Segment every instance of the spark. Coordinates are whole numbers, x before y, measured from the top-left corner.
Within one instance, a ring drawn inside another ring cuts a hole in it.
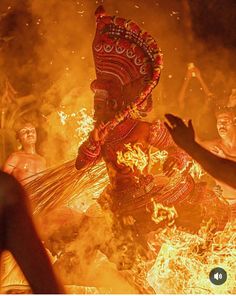
[[[65,112],[61,111],[58,111],[57,114],[59,115],[61,123],[63,124],[61,125],[65,125],[66,123],[66,119],[67,121],[68,116]]]

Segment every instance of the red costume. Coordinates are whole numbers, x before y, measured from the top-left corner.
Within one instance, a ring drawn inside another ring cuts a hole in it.
[[[148,173],[147,167],[141,172],[137,167],[131,168],[118,162],[117,156],[120,151],[125,153],[127,144],[131,144],[131,147],[138,143],[147,156],[151,146],[168,151],[168,157],[165,164],[175,163],[178,170],[184,169],[190,159],[184,152],[175,145],[163,123],[159,121],[151,124],[140,120],[135,117],[148,111],[150,104],[150,90],[158,83],[161,65],[161,54],[156,43],[148,33],[142,31],[134,22],[116,17],[106,16],[104,11],[100,8],[96,11],[97,23],[97,29],[93,45],[93,49],[97,78],[91,86],[96,96],[96,90],[104,90],[108,94],[104,105],[116,110],[116,117],[108,120],[107,126],[112,127],[103,141],[95,141],[92,132],[89,138],[79,149],[76,165],[78,170],[93,165],[102,157],[106,164],[110,182],[105,194],[100,197],[99,202],[104,209],[109,208],[121,222],[124,217],[132,216],[134,229],[142,236],[158,227],[152,219],[153,209],[153,202],[160,203],[166,206],[175,206],[178,214],[177,224],[195,231],[199,228],[202,219],[213,217],[220,228],[224,225],[226,217],[222,217],[221,210],[225,208],[212,193],[208,192],[203,184],[196,186],[194,180],[187,172],[173,182],[171,178],[165,186],[158,184],[152,174]],[[212,213],[209,213],[208,206],[213,200],[216,205]],[[146,95],[146,100],[140,101]],[[97,104],[95,99],[95,114]],[[117,125],[115,121],[122,122]],[[98,118],[101,122],[103,118]]]

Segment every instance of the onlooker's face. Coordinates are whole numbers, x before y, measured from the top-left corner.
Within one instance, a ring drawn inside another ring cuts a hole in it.
[[[217,116],[217,129],[220,137],[224,138],[224,137],[232,135],[236,132],[234,122],[234,117],[232,114],[226,113],[222,113]]]
[[[22,127],[18,133],[18,136],[21,143],[24,148],[24,145],[35,144],[37,140],[37,136],[35,127],[31,124],[25,124],[23,128]]]

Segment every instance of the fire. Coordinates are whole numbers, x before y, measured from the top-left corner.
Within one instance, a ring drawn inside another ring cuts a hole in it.
[[[75,124],[78,126],[74,129],[74,135],[75,135],[79,138],[80,142],[77,144],[79,145],[84,142],[87,138],[90,131],[93,129],[94,125],[94,119],[90,116],[87,113],[87,112],[86,108],[83,108],[77,112],[69,113],[68,114],[61,110],[56,112],[59,116],[61,124],[64,125],[68,124],[72,127],[72,129]]]
[[[177,173],[184,174],[182,173],[187,172],[195,179],[201,179],[202,176],[206,174],[204,170],[202,168],[196,161],[192,160],[190,162],[189,160],[181,170],[174,168],[177,172]]]
[[[159,150],[153,153],[151,153],[150,157],[152,164],[157,163],[159,161],[161,162],[159,163],[164,163],[168,156],[168,152],[165,150]]]
[[[201,179],[202,176],[206,174],[202,168],[196,161],[192,160],[192,164],[189,171],[190,175],[195,179],[195,178],[200,179]]]
[[[133,146],[129,143],[130,144],[125,144],[125,148],[129,151],[124,152],[124,153],[121,151],[117,151],[117,163],[119,164],[123,164],[129,167],[134,171],[134,168],[136,168],[142,173],[145,168],[148,164],[148,156],[143,152],[141,148],[140,149],[141,144],[138,143],[133,145]]]
[[[80,140],[78,144],[79,145],[81,145],[88,137],[89,133],[93,130],[94,126],[94,119],[86,113],[86,108],[82,108],[78,113],[79,113],[79,120],[77,120],[78,128],[76,129],[76,133],[78,136],[78,137]]]
[[[61,111],[59,111],[57,112],[60,118],[61,124],[64,125],[66,124],[66,119],[67,121],[68,116],[65,112]]]
[[[175,220],[175,219],[178,216],[176,211],[174,207],[167,207],[159,203],[153,202],[154,210],[153,209],[152,220],[157,224],[158,224],[164,221],[167,221],[167,225],[170,226],[174,224]]]
[[[147,154],[141,149],[142,145],[143,144],[137,143],[132,146],[131,143],[129,143],[124,145],[127,150],[126,152],[118,151],[117,152],[117,163],[119,164],[123,164],[131,168],[133,172],[135,167],[137,169],[143,174],[143,170],[148,166],[152,167],[151,166],[159,161],[162,165],[168,156],[168,152],[164,150],[159,150],[153,153]]]
[[[236,243],[236,224],[230,223],[226,226],[224,230],[216,233],[212,231],[212,226],[211,221],[202,227],[198,234],[190,234],[174,227],[163,230],[156,235],[155,239],[161,247],[157,257],[153,266],[149,271],[147,276],[147,280],[157,293],[190,294],[226,294],[235,293],[235,271],[236,265],[235,261],[236,251],[235,247]],[[210,271],[219,265],[226,270],[228,277],[226,283],[221,286],[216,286],[210,283],[209,278]]]
[[[74,112],[74,110],[65,106],[61,106],[61,109],[56,111],[56,116],[51,115],[49,119],[50,123],[52,123],[50,130],[55,135],[61,139],[65,146],[64,150],[67,156],[67,160],[73,157],[77,154],[78,147],[88,138],[89,133],[93,130],[94,126],[94,121],[93,117],[89,113],[86,108],[82,108],[78,111]],[[70,139],[70,141],[67,140]]]

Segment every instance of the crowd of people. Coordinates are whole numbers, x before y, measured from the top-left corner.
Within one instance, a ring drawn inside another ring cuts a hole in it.
[[[214,96],[206,85],[198,68],[192,64],[188,65],[187,73],[178,98],[179,108],[178,112],[184,119],[168,113],[165,122],[159,119],[152,123],[143,119],[152,108],[151,92],[158,82],[162,65],[162,54],[155,41],[147,32],[143,33],[137,24],[120,18],[107,16],[103,8],[99,7],[96,12],[97,29],[93,43],[93,50],[96,73],[96,80],[92,82],[91,88],[94,93],[95,126],[88,138],[79,148],[74,165],[78,172],[78,180],[101,161],[105,162],[109,183],[91,208],[82,215],[75,237],[77,250],[76,269],[82,274],[88,272],[88,267],[93,264],[98,250],[115,265],[117,270],[138,293],[153,293],[152,287],[143,279],[140,285],[140,258],[145,262],[158,255],[158,249],[150,250],[150,233],[174,224],[190,232],[197,233],[204,221],[213,221],[215,231],[223,230],[227,223],[236,221],[236,173],[236,136],[235,89],[233,89],[228,101],[222,107],[214,103]],[[21,149],[8,157],[0,174],[0,251],[10,251],[17,262],[31,288],[33,293],[63,293],[64,289],[55,275],[47,252],[57,256],[57,265],[62,266],[67,257],[63,256],[64,246],[55,253],[50,250],[50,238],[44,238],[44,246],[38,235],[27,205],[30,199],[23,188],[27,183],[38,182],[40,176],[45,173],[46,165],[45,159],[37,153],[35,146],[37,139],[36,129],[31,123],[26,122],[17,129],[16,135],[21,144]],[[191,79],[198,79],[206,98],[201,110],[195,117],[194,109],[186,99],[186,90]],[[204,129],[201,118],[210,114],[213,119],[210,124],[215,123],[218,137],[206,140],[199,134],[195,134],[191,119],[186,125],[186,118],[192,117],[197,130]],[[205,172],[212,176],[211,180],[196,180],[191,173],[191,166],[194,160],[200,164]],[[156,155],[161,151],[166,153],[163,162],[156,160],[157,171],[153,174],[154,168],[152,155]],[[1,274],[3,280],[7,264],[13,264],[10,274],[16,272],[14,263],[6,259]],[[134,275],[126,274],[127,269]],[[70,272],[74,270],[74,266],[70,266]],[[86,267],[81,263],[86,261]],[[93,186],[92,179],[89,186]]]

